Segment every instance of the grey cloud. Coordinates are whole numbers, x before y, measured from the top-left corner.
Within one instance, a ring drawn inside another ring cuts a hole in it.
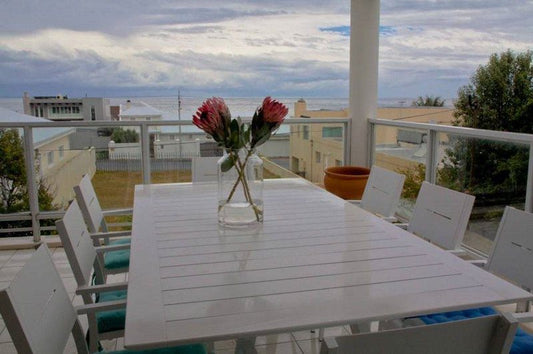
[[[59,28],[80,31],[99,31],[116,35],[127,35],[140,30],[146,26],[159,26],[196,23],[214,23],[241,17],[272,15],[284,13],[283,7],[269,9],[264,7],[249,8],[232,2],[217,1],[205,2],[187,3],[183,1],[149,1],[113,0],[69,1],[49,0],[45,2],[34,0],[13,0],[6,3],[0,15],[0,31],[8,33],[27,33],[42,29]]]

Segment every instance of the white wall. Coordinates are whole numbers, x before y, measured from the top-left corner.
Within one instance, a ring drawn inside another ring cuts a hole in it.
[[[110,141],[108,145],[109,159],[113,160],[118,159],[141,159],[141,143],[117,143]]]

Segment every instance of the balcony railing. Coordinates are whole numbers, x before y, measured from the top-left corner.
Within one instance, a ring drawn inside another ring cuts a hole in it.
[[[370,119],[369,123],[371,134],[369,161],[387,168],[398,171],[407,175],[400,215],[408,219],[409,211],[414,201],[414,192],[409,190],[417,180],[424,180],[450,188],[475,195],[476,201],[464,241],[464,245],[482,254],[488,254],[505,205],[511,205],[533,213],[533,135],[476,129],[461,127],[379,119]],[[499,170],[489,170],[487,166],[498,166]]]
[[[96,169],[113,170],[113,166],[123,165],[120,169],[126,172],[140,172],[140,179],[135,176],[130,178],[134,184],[139,183],[147,184],[172,181],[162,180],[158,175],[155,182],[152,177],[153,171],[165,170],[165,165],[172,164],[190,169],[190,158],[201,155],[195,140],[185,142],[182,137],[189,135],[206,136],[193,125],[191,121],[164,121],[124,121],[60,122],[0,123],[0,129],[17,129],[21,131],[24,147],[25,173],[27,177],[27,185],[29,204],[29,210],[17,213],[0,214],[0,222],[27,221],[31,226],[0,229],[0,235],[23,233],[32,233],[34,242],[39,242],[43,233],[55,230],[54,225],[42,225],[42,220],[52,220],[62,217],[62,210],[52,211],[40,211],[38,196],[38,181],[42,176],[42,169],[59,169],[58,155],[64,155],[75,150],[62,147],[53,147],[49,149],[37,149],[34,137],[44,131],[60,128],[98,131],[98,136],[108,128],[136,129],[140,139],[136,146],[126,146],[129,144],[118,144],[103,151],[88,151],[89,161],[97,166]],[[323,119],[286,119],[284,124],[288,129],[278,131],[278,142],[280,137],[286,136],[280,144],[285,144],[284,150],[289,151],[290,136],[294,134],[305,140],[303,130],[297,129],[293,132],[290,127],[302,125],[307,127],[332,126],[340,126],[343,132],[349,131],[350,120],[346,118],[325,118]],[[346,152],[350,149],[349,140],[335,138],[341,156],[336,159],[342,162],[346,161]],[[166,143],[164,147],[174,148],[173,145],[179,145],[179,154],[165,151],[158,139],[160,134],[172,135],[174,140]],[[105,167],[98,158],[103,154],[107,156]],[[275,170],[276,155],[268,164]],[[311,145],[313,134],[319,134],[318,130],[308,129],[311,133]],[[288,154],[285,169],[291,167]],[[108,215],[116,214],[115,210],[107,210]],[[75,175],[76,171],[71,169],[67,174]],[[276,137],[264,145],[275,143]],[[62,200],[61,205],[65,206],[68,200]],[[324,161],[320,165],[320,172],[324,168]],[[72,176],[71,181],[79,177]],[[120,205],[125,208],[132,205]]]
[[[123,169],[137,172],[130,184],[168,182],[153,173],[165,168],[162,160],[190,168],[190,157],[198,152],[191,153],[194,141],[184,142],[181,138],[188,134],[202,134],[188,121],[99,121],[91,122],[0,123],[0,128],[18,129],[23,132],[25,167],[28,188],[29,210],[20,213],[0,214],[0,222],[13,221],[27,221],[28,225],[7,230],[0,228],[0,236],[9,232],[24,232],[32,234],[34,242],[40,242],[41,235],[54,230],[54,225],[41,225],[41,221],[60,218],[63,211],[39,211],[37,183],[38,179],[36,160],[41,170],[45,163],[50,163],[51,168],[60,168],[54,165],[53,156],[46,156],[47,151],[40,151],[34,141],[34,135],[48,128],[74,128],[78,130],[89,129],[93,131],[108,128],[136,129],[140,135],[138,152],[131,151],[133,157],[136,153],[138,158],[112,160],[108,151],[86,151],[86,158],[96,159],[98,168],[103,168],[100,159],[101,154],[106,155],[108,164],[124,164]],[[403,172],[419,165],[426,168],[421,178],[430,182],[448,186],[443,179],[442,172],[450,151],[462,141],[481,141],[488,144],[507,144],[514,149],[523,150],[528,162],[527,176],[521,176],[518,191],[525,191],[525,195],[518,202],[527,211],[533,211],[533,135],[491,131],[459,127],[377,119],[369,119],[370,140],[368,162]],[[292,118],[285,121],[285,130],[280,130],[280,136],[285,135],[283,144],[291,144],[284,150],[289,151],[285,167],[319,184],[323,168],[328,165],[345,163],[351,147],[350,136],[351,122],[350,118]],[[157,139],[157,133],[166,130],[174,129],[175,141],[162,148]],[[517,199],[503,197],[497,209],[503,209],[504,204],[516,204]],[[172,160],[172,148],[171,144],[180,146],[178,158]],[[61,155],[69,152],[58,147],[55,154]],[[405,211],[408,219],[409,202],[406,196]],[[486,207],[487,211],[497,214],[492,208]],[[336,127],[342,127],[342,138]],[[116,208],[122,208],[132,205],[121,205]],[[462,171],[463,178],[469,171]],[[68,174],[73,171],[62,171]],[[272,164],[277,161],[273,157]]]

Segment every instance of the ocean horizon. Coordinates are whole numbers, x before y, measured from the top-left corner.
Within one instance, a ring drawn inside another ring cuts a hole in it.
[[[135,102],[143,102],[165,113],[163,119],[178,119],[178,96],[164,97],[156,97],[148,96],[146,97],[105,97],[110,99],[110,104],[115,105],[124,104],[128,100]],[[224,99],[230,110],[233,117],[251,117],[258,106],[260,106],[264,97],[231,97]],[[303,97],[306,101],[309,110],[341,110],[348,107],[348,98],[319,98],[313,97],[307,98]],[[207,97],[182,97],[180,118],[184,120],[190,120],[197,109]],[[416,98],[383,98],[378,100],[378,107],[409,107]],[[23,113],[22,97],[20,98],[0,98],[0,107],[8,109],[19,113]],[[294,110],[294,103],[302,97],[273,97],[283,103],[289,108],[289,116],[293,116]],[[446,99],[446,106],[451,107],[453,104],[452,99]]]

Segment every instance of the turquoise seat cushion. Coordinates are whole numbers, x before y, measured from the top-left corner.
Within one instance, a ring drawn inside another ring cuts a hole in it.
[[[108,243],[111,245],[128,244],[132,243],[131,242],[131,238],[123,238],[119,239],[113,240]]]
[[[432,314],[418,317],[426,324],[434,324],[479,317],[488,315],[497,314],[497,313],[492,307],[485,307],[481,308],[471,309],[466,310]],[[533,336],[519,328],[515,336],[510,352],[512,354],[518,354],[533,353]]]
[[[130,252],[129,248],[124,250],[120,250],[108,252],[104,253],[104,267],[107,269],[116,269],[125,268],[129,267],[130,256]]]
[[[135,351],[124,350],[120,351],[106,352],[108,354],[207,354],[206,347],[202,344],[190,344],[192,345],[187,345],[168,348],[154,349],[153,350]]]
[[[108,311],[98,312],[96,317],[98,328],[99,333],[103,333],[118,330],[123,330],[125,327],[125,320],[126,312],[125,308],[123,309],[114,310]],[[121,290],[120,291],[116,291],[100,293],[98,300],[99,303],[104,302],[120,300],[126,299],[127,295],[127,290]]]

